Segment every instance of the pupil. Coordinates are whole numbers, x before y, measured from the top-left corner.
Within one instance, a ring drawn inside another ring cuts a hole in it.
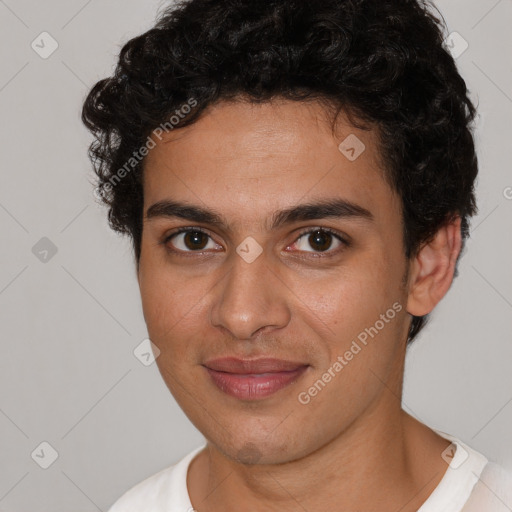
[[[190,249],[201,249],[205,247],[204,233],[197,231],[186,232],[185,241],[186,246]]]
[[[330,248],[331,236],[330,234],[320,230],[318,230],[310,235],[310,243],[313,247],[320,251],[324,251]]]

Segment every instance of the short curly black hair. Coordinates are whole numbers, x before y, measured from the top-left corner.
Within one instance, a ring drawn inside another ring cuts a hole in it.
[[[477,212],[473,188],[478,169],[472,132],[476,110],[469,97],[467,87],[445,45],[446,27],[443,18],[427,0],[186,0],[170,6],[162,12],[154,28],[127,42],[122,49],[113,76],[97,82],[83,104],[82,120],[95,137],[88,151],[96,173],[99,196],[109,208],[109,223],[114,230],[131,235],[137,266],[140,258],[143,214],[143,190],[141,177],[151,133],[193,124],[207,107],[221,100],[267,101],[278,98],[300,101],[318,101],[349,113],[357,126],[377,131],[387,179],[401,197],[406,256],[410,258],[448,221],[460,215],[463,244],[469,234],[468,218]],[[411,343],[426,322],[426,317],[413,317],[407,342]]]

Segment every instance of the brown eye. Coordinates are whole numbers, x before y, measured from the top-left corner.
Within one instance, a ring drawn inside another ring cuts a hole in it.
[[[333,236],[329,233],[318,230],[310,234],[308,238],[308,242],[313,249],[323,252],[329,249],[331,245],[333,240]]]
[[[166,240],[166,244],[171,244],[176,249],[185,252],[190,252],[201,251],[217,247],[215,243],[211,239],[209,235],[197,229],[191,229],[189,230],[184,230],[169,236]],[[210,247],[208,247],[208,242],[212,243]]]
[[[348,244],[342,237],[335,233],[334,233],[327,229],[321,229],[319,228],[305,232],[300,236],[294,244],[299,251],[310,252],[332,252],[339,247]]]

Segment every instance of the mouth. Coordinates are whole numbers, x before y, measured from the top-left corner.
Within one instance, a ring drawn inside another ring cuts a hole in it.
[[[213,383],[224,393],[241,400],[260,400],[270,396],[295,382],[302,376],[310,365],[304,363],[268,358],[253,360],[244,360],[231,357],[213,360],[203,364]]]

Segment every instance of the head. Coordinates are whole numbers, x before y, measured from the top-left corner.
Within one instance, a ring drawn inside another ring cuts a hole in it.
[[[154,28],[124,45],[114,75],[95,84],[83,107],[83,122],[97,136],[89,151],[98,179],[98,196],[108,205],[110,226],[132,238],[145,318],[151,339],[162,352],[157,362],[169,388],[192,421],[232,455],[252,442],[268,461],[308,453],[363,413],[382,392],[382,380],[400,386],[404,350],[417,336],[433,308],[449,289],[468,233],[469,218],[476,212],[474,193],[477,165],[471,127],[475,111],[452,57],[443,46],[443,26],[427,4],[418,1],[338,0],[299,1],[189,0],[165,11]],[[242,358],[266,355],[303,362],[309,367],[301,382],[311,385],[329,370],[332,382],[320,393],[307,393],[293,404],[296,435],[286,425],[270,436],[282,413],[282,402],[271,397],[261,402],[242,402],[212,387],[202,363],[232,353]],[[320,425],[313,418],[325,417],[335,403],[341,405],[332,422]],[[332,368],[338,356],[351,351],[350,363],[338,371]],[[225,424],[207,427],[214,413],[225,419]],[[235,435],[230,430],[243,416],[245,429]]]

